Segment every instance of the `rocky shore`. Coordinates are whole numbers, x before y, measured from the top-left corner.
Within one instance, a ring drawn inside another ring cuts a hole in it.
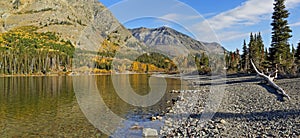
[[[225,85],[225,92],[222,101],[212,119],[203,122],[201,115],[203,115],[204,107],[210,94],[210,90],[211,86],[207,80],[189,80],[191,84],[194,84],[195,89],[191,90],[171,91],[180,93],[174,105],[164,117],[164,125],[159,132],[162,137],[300,137],[300,78],[276,80],[276,83],[286,90],[291,98],[291,101],[284,98],[271,87],[265,84],[261,83],[259,79],[254,76],[246,76],[244,77],[233,77],[227,78],[227,84]]]

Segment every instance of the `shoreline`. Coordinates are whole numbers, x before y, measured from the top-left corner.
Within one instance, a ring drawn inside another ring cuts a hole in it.
[[[149,75],[153,75],[155,77],[161,77],[166,75],[166,73],[160,72],[141,73],[130,72],[124,73],[111,72],[109,73],[86,73],[66,72],[62,72],[60,73],[52,73],[44,74],[40,73],[36,74],[12,74],[8,75],[4,74],[0,74],[0,78],[7,77],[45,77],[50,76],[48,77],[55,76],[80,76],[84,75],[93,76],[110,75],[130,75],[134,74]],[[169,78],[168,76],[167,78]]]
[[[44,77],[51,76],[49,77],[56,76],[75,76],[88,75],[92,76],[111,75],[117,75],[130,74],[128,75],[135,74],[139,74],[150,75],[154,77],[168,78],[175,79],[180,79],[189,81],[194,80],[199,80],[203,79],[208,80],[213,80],[216,78],[223,78],[226,80],[229,78],[242,78],[256,75],[256,73],[248,73],[250,74],[244,73],[237,73],[225,74],[225,76],[216,75],[212,75],[206,74],[208,75],[189,74],[169,74],[165,72],[157,72],[141,73],[137,73],[129,71],[127,72],[122,73],[116,72],[98,73],[96,73],[80,72],[82,73],[69,71],[67,72],[52,72],[45,74],[41,73],[31,74],[8,74],[10,75],[4,74],[0,74],[0,78],[7,77]],[[285,76],[277,79],[289,79],[300,78],[299,74],[298,76]]]
[[[225,93],[218,108],[216,113],[214,113],[212,119],[203,122],[202,114],[203,115],[207,99],[210,95],[210,87],[205,80],[191,80],[193,81],[197,81],[196,86],[200,86],[193,90],[183,90],[179,92],[179,99],[163,118],[165,119],[164,124],[159,133],[162,137],[300,137],[300,103],[298,102],[300,99],[300,78],[288,79],[283,79],[277,80],[277,83],[287,91],[291,97],[291,100],[281,99],[279,94],[270,87],[261,83],[260,80],[255,78],[255,76],[244,76],[246,77],[230,78],[225,86]]]

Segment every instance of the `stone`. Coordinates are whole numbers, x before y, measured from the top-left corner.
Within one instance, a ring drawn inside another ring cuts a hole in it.
[[[220,122],[222,124],[226,124],[227,122],[223,119],[221,119]]]
[[[156,129],[148,128],[144,128],[143,131],[143,136],[146,137],[157,137],[158,135],[158,133]]]
[[[155,117],[159,120],[160,120],[164,119],[160,116]]]
[[[134,125],[129,129],[134,130],[138,130],[144,128],[142,126]]]
[[[171,127],[173,125],[172,122],[171,122],[167,120],[165,120],[165,125]]]
[[[157,120],[157,118],[152,116],[151,119],[153,121]]]

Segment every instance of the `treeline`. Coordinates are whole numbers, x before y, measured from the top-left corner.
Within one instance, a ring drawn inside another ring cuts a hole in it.
[[[166,56],[162,54],[153,52],[154,53],[145,53],[139,56],[133,61],[132,61],[128,64],[129,59],[123,58],[125,59],[116,59],[116,57],[111,56],[116,54],[115,53],[109,52],[104,52],[102,51],[97,53],[101,55],[99,55],[95,58],[94,59],[94,66],[96,69],[109,71],[114,68],[111,66],[117,66],[119,67],[114,67],[115,71],[122,72],[126,71],[130,71],[138,73],[142,73],[159,72],[173,73],[177,72],[177,67],[173,61]],[[112,65],[113,60],[116,60],[114,61],[119,63],[118,64]]]
[[[146,53],[138,57],[132,65],[131,70],[135,72],[143,72],[147,73],[148,72],[159,72],[174,73],[178,73],[182,70],[189,70],[193,72],[195,71],[199,74],[208,74],[211,72],[211,68],[208,55],[204,52],[195,54],[190,54],[186,57],[177,57],[173,59],[171,59],[168,57],[162,54],[158,53]],[[181,69],[179,71],[178,65]],[[173,62],[176,61],[176,64]]]
[[[50,32],[42,33],[36,32],[38,28],[34,26],[23,26],[25,27],[20,27],[1,34],[0,35],[0,74],[45,74],[56,71],[58,72],[63,71],[67,71],[71,66],[71,59],[73,55],[75,49],[70,41],[66,41],[60,38],[57,34]]]
[[[159,68],[166,69],[168,69],[170,71],[175,71],[177,68],[175,64],[171,59],[164,55],[159,53],[146,53],[142,55],[137,58],[136,61],[139,62],[148,64],[152,64]]]
[[[250,37],[250,41],[247,45],[246,40],[244,40],[243,45],[242,52],[244,53],[240,54],[240,49],[236,49],[236,51],[232,52],[225,53],[225,57],[227,68],[229,72],[229,73],[242,72],[247,73],[254,71],[250,65],[250,59],[251,59],[255,62],[256,66],[260,69],[264,68],[267,64],[266,63],[268,58],[268,53],[267,49],[265,49],[262,38],[261,33],[255,34],[253,35],[251,32]]]
[[[139,72],[146,72],[144,73],[153,72],[161,72],[174,73],[178,72],[177,67],[173,61],[168,57],[162,54],[153,52],[154,53],[147,53],[143,54],[136,59],[135,62],[133,62],[131,69],[132,71]]]
[[[289,40],[292,36],[291,33],[292,31],[289,26],[287,19],[290,13],[285,8],[285,0],[275,0],[271,26],[272,26],[272,40],[271,45],[268,50],[264,45],[262,38],[260,33],[256,34],[250,34],[250,41],[247,46],[245,39],[243,46],[243,53],[240,57],[239,50],[237,50],[234,52],[229,52],[226,59],[228,67],[227,66],[228,70],[235,72],[253,72],[252,66],[250,66],[250,60],[252,59],[255,63],[258,68],[262,71],[278,70],[281,75],[292,76],[299,76],[300,72],[300,41],[296,49],[291,43],[290,45]]]
[[[254,72],[252,65],[251,67],[250,59],[252,59],[259,70],[264,71],[279,70],[279,74],[293,76],[299,75],[300,71],[300,42],[298,43],[296,49],[292,44],[291,49],[292,50],[288,49],[286,53],[282,52],[282,54],[287,55],[284,57],[280,57],[280,60],[276,61],[274,54],[274,52],[269,52],[272,51],[272,46],[269,50],[264,46],[261,35],[260,33],[253,35],[251,32],[250,36],[250,40],[248,45],[244,39],[242,53],[241,55],[239,49],[233,52],[229,52],[225,54],[226,63],[228,72],[231,73],[249,73]]]
[[[123,49],[120,51],[125,51],[125,53],[119,52],[121,48],[119,43],[110,38],[114,38],[112,36],[108,35],[106,39],[102,42],[96,57],[94,58],[93,59],[93,67],[96,69],[92,69],[94,73],[99,72],[111,72],[111,70],[115,71],[120,72],[130,71],[138,73],[163,72],[172,73],[177,71],[177,67],[176,66],[171,59],[170,59],[162,54],[153,52],[141,54],[136,52],[129,49],[125,50]],[[113,60],[115,64],[113,66]]]

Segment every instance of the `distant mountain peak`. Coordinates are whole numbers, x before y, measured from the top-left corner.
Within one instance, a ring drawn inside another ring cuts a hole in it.
[[[167,26],[162,26],[158,28],[154,28],[154,29],[161,30],[170,30],[168,31],[172,30],[173,30],[173,29]]]
[[[150,28],[140,27],[141,28],[130,29],[134,37],[135,37],[139,40],[144,43],[149,47],[158,49],[162,51],[164,51],[172,55],[173,56],[178,56],[176,55],[183,53],[181,52],[188,53],[195,53],[208,52],[223,53],[225,49],[219,44],[215,42],[210,43],[204,42],[199,41],[194,39],[189,36],[169,27],[165,26],[161,26],[163,27],[154,28]],[[178,50],[173,50],[176,49]]]

